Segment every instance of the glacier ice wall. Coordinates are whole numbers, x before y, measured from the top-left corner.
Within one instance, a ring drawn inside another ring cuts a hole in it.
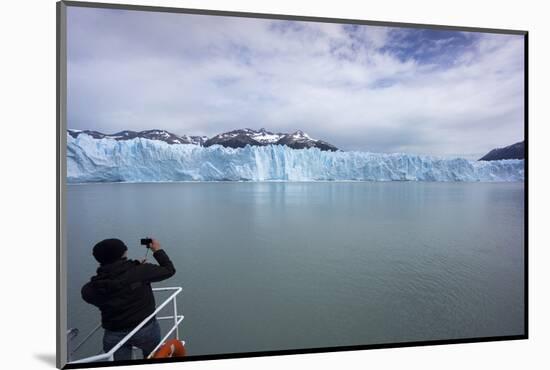
[[[296,150],[283,146],[257,146],[235,149],[218,146],[204,147],[193,145],[170,145],[161,141],[138,138],[126,141],[118,141],[110,139],[95,139],[82,133],[76,139],[67,134],[67,178],[69,183],[100,182],[210,181],[316,181],[339,180],[374,181],[524,181],[524,160],[478,161],[469,161],[465,159],[447,159],[405,154],[386,154],[362,152],[334,152],[322,151],[316,148]]]

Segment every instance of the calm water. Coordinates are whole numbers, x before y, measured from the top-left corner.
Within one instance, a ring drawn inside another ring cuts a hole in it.
[[[367,183],[190,183],[68,185],[69,327],[79,327],[82,337],[100,320],[99,311],[80,299],[80,287],[95,273],[96,264],[90,249],[98,240],[116,236],[128,244],[130,258],[142,258],[145,253],[138,240],[147,235],[157,237],[176,265],[177,275],[157,286],[181,286],[185,289],[178,303],[185,316],[181,332],[190,355],[196,355],[443,339],[523,334],[523,256],[524,224],[523,183],[427,183],[405,182]],[[100,352],[100,334],[80,352],[80,356]]]

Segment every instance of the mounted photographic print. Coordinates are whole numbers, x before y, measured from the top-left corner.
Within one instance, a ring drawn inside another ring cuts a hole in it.
[[[323,18],[74,2],[58,2],[58,368],[72,368],[214,359],[527,338],[527,32]]]

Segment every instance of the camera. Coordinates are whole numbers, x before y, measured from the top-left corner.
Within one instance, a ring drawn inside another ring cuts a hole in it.
[[[152,239],[150,238],[144,238],[140,239],[140,244],[145,246],[148,247],[152,243]]]

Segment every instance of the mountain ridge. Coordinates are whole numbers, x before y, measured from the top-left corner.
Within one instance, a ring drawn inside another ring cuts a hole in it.
[[[75,138],[82,134],[86,134],[96,139],[110,138],[119,141],[130,140],[136,138],[144,138],[146,139],[163,141],[169,144],[186,144],[203,145],[208,138],[204,136],[199,136],[177,135],[165,130],[158,129],[154,129],[139,131],[125,130],[112,134],[105,134],[101,132],[92,130],[83,130],[67,129],[68,134]]]
[[[263,128],[256,130],[245,128],[222,133],[214,136],[206,141],[204,146],[221,145],[225,147],[237,148],[241,148],[247,145],[255,146],[276,145],[285,145],[293,149],[297,149],[318,148],[324,151],[339,151],[337,147],[324,141],[312,138],[304,132],[300,130],[295,131],[291,133],[274,133]]]
[[[479,161],[488,161],[508,159],[524,159],[525,155],[525,143],[526,142],[522,141],[502,148],[496,148],[489,151],[486,155],[479,159]]]
[[[156,129],[137,131],[125,130],[112,134],[105,134],[101,132],[92,130],[81,130],[67,129],[68,134],[76,139],[80,134],[86,134],[95,139],[102,139],[106,138],[121,141],[130,140],[136,138],[142,138],[162,141],[171,145],[180,144],[190,144],[207,147],[214,145],[220,145],[224,147],[237,148],[241,148],[247,145],[254,146],[279,145],[284,145],[294,149],[318,148],[324,151],[340,151],[337,147],[325,141],[312,138],[300,129],[291,133],[274,133],[263,128],[256,130],[247,128],[224,132],[210,137],[202,136],[176,135],[166,130]]]

